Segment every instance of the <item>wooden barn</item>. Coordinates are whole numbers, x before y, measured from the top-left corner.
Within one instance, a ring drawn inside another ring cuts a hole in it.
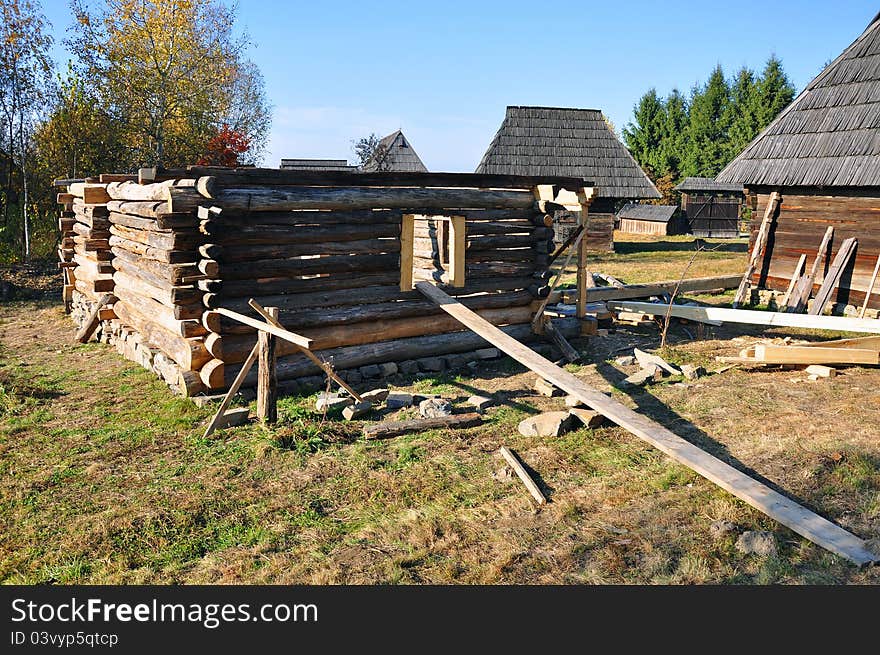
[[[679,207],[675,206],[628,203],[617,213],[617,229],[622,232],[633,234],[656,235],[662,236],[680,234],[679,222],[674,216]]]
[[[682,194],[681,208],[689,232],[699,237],[734,238],[739,237],[739,220],[744,197],[742,184],[723,182],[710,178],[694,177],[687,177],[674,189]]]
[[[613,251],[613,233],[616,209],[625,202],[640,199],[659,199],[661,194],[610,128],[601,111],[592,109],[508,106],[504,120],[477,168],[476,173],[579,177],[593,181],[596,194],[590,206],[586,246],[593,251]],[[567,223],[572,226],[576,221],[569,216]],[[557,240],[564,240],[565,234],[557,234]],[[566,222],[563,216],[559,222],[564,226]]]
[[[735,159],[716,177],[721,182],[743,184],[755,209],[751,235],[754,244],[762,218],[774,192],[779,194],[778,206],[773,208],[764,258],[755,271],[752,282],[767,288],[785,290],[804,265],[811,272],[813,262],[819,261],[818,273],[811,281],[815,290],[830,270],[839,251],[849,238],[857,238],[857,248],[843,269],[836,292],[837,303],[861,305],[871,283],[880,250],[880,14],[856,40],[809,83],[802,93]],[[820,248],[827,228],[834,229],[828,248]],[[880,294],[875,290],[868,307],[880,308]],[[803,265],[799,262],[802,254],[807,258]]]
[[[381,139],[372,159],[361,168],[366,172],[428,172],[428,170],[400,129]]]

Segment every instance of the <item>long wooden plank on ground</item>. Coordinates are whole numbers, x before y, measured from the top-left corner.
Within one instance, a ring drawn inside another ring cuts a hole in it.
[[[861,566],[880,559],[869,550],[863,540],[807,509],[706,452],[646,417],[609,398],[485,321],[476,314],[431,284],[421,281],[415,285],[417,289],[464,325],[549,382],[580,400],[612,421],[757,509],[811,541]]]
[[[874,350],[880,350],[880,336],[869,336],[867,337],[861,337],[828,341],[821,341],[812,343],[796,344],[801,347],[849,348]]]
[[[619,300],[637,298],[646,298],[672,292],[678,287],[679,294],[689,292],[706,291],[718,289],[736,289],[740,281],[740,275],[728,275],[724,276],[696,278],[681,280],[672,280],[646,284],[635,284],[618,287],[611,286],[603,287],[595,287],[587,289],[587,301],[592,302],[610,300]],[[572,293],[571,290],[566,290],[561,293]]]
[[[857,239],[853,238],[847,238],[842,244],[836,255],[828,274],[824,280],[817,293],[813,304],[808,313],[812,315],[818,315],[822,314],[825,305],[830,298],[833,292],[837,287],[844,270],[853,256],[858,243]]]
[[[751,279],[759,263],[762,262],[765,256],[765,247],[767,243],[771,224],[780,198],[779,193],[774,191],[770,195],[754,245],[748,266],[740,284],[734,299],[733,306],[736,308],[745,301]]]
[[[859,364],[876,365],[880,364],[880,352],[870,349],[848,348],[790,346],[771,344],[755,344],[754,349],[754,357],[756,361],[779,364]]]
[[[608,301],[607,306],[610,311],[639,312],[654,315],[663,315],[668,309],[672,316],[701,322],[714,321],[760,325],[771,327],[789,327],[859,333],[880,334],[880,320],[833,316],[815,316],[811,315],[711,307],[672,305],[670,310],[668,305],[631,301]]]

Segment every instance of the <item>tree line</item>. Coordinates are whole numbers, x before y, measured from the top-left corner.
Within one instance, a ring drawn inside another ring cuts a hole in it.
[[[642,96],[634,108],[634,118],[623,130],[624,141],[635,158],[663,194],[663,202],[675,204],[673,187],[685,177],[694,176],[713,178],[755,138],[794,98],[795,88],[784,71],[780,60],[771,55],[760,75],[743,66],[730,81],[726,78],[720,65],[715,67],[705,84],[693,86],[688,98],[676,89],[663,99],[653,88]]]
[[[235,11],[220,0],[70,0],[72,25],[63,43],[74,57],[61,71],[51,59],[52,29],[37,0],[0,0],[0,203],[0,262],[50,254],[56,242],[53,178],[80,178],[104,172],[133,172],[142,166],[231,165],[259,163],[272,122],[261,71],[247,57],[250,41],[235,30]]]

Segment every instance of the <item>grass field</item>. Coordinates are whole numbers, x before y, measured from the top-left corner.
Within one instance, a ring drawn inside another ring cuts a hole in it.
[[[171,396],[162,383],[103,344],[73,345],[71,323],[53,299],[0,304],[0,580],[9,583],[865,583],[880,583],[878,569],[860,570],[804,540],[615,426],[579,430],[558,438],[524,438],[515,427],[528,414],[561,407],[563,401],[534,395],[529,389],[534,376],[509,359],[497,360],[474,375],[395,379],[395,388],[440,392],[460,402],[477,391],[493,394],[497,401],[483,426],[462,431],[436,431],[370,443],[359,438],[360,426],[314,413],[313,398],[284,398],[280,404],[280,424],[271,430],[252,424],[201,438],[202,425],[212,411]],[[609,336],[574,342],[584,353],[584,365],[569,367],[575,374],[730,463],[762,479],[867,540],[880,541],[880,370],[853,368],[834,379],[809,382],[803,372],[732,370],[684,385],[674,378],[646,390],[627,391],[620,380],[632,371],[613,364],[613,356],[634,347],[657,348],[659,337],[655,327],[620,328]],[[667,236],[658,247],[644,241],[619,241],[619,254],[601,257],[593,268],[631,282],[678,278],[692,253],[692,243]],[[697,342],[675,327],[665,355],[670,361],[699,363],[713,369],[715,354],[734,354],[760,333],[733,327],[706,331]],[[737,533],[715,539],[708,528],[715,519],[730,520],[741,530],[771,530],[779,542],[778,556],[743,555],[733,546]],[[535,473],[551,502],[539,510],[496,452],[501,445],[512,447]],[[688,276],[733,274],[745,268],[743,248],[700,253]],[[730,295],[702,298],[717,303],[729,302]]]

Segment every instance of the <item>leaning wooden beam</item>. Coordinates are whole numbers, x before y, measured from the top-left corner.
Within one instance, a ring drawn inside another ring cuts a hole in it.
[[[805,269],[806,259],[806,254],[802,253],[791,277],[789,285],[779,306],[784,309],[788,307],[789,301],[791,297],[798,280],[802,275]]]
[[[207,438],[215,430],[232,399],[238,391],[254,363],[259,356],[260,346],[258,342],[254,347],[229,389],[212,420],[207,427],[205,432],[202,438]]]
[[[816,257],[812,265],[809,273],[799,278],[788,301],[786,311],[793,313],[801,313],[807,304],[813,288],[814,282],[819,271],[820,266],[826,259],[828,251],[828,247],[834,234],[834,227],[828,225],[819,246]]]
[[[407,421],[390,421],[381,423],[364,425],[363,434],[366,439],[376,439],[392,437],[415,432],[422,432],[428,430],[442,428],[464,428],[476,426],[482,424],[482,416],[477,413],[466,413],[434,418],[418,419]]]
[[[871,562],[880,561],[880,557],[869,550],[863,540],[807,509],[706,452],[651,420],[585,384],[582,380],[554,364],[486,322],[477,315],[432,285],[421,282],[416,284],[416,288],[464,325],[549,382],[580,400],[612,421],[729,492],[811,541],[861,566]]]
[[[274,325],[222,308],[217,308],[214,312],[221,315],[226,316],[251,327],[267,332],[303,348],[309,348],[312,342],[312,340]]]
[[[734,299],[733,306],[735,309],[746,300],[746,297],[752,277],[759,263],[762,262],[765,256],[765,247],[767,243],[771,224],[780,198],[779,193],[774,191],[770,195],[768,203],[764,213],[757,237],[754,244],[749,264],[744,274]]]
[[[809,309],[808,313],[812,315],[818,315],[822,314],[825,306],[839,282],[848,264],[852,258],[858,245],[857,239],[853,238],[849,238],[843,241],[823,282],[816,294],[813,305]]]
[[[872,277],[866,290],[866,293],[863,305],[860,312],[860,318],[864,318],[869,302],[871,296],[878,276],[878,272],[880,272],[880,256],[878,256],[877,262],[873,271]]]
[[[670,315],[700,322],[715,321],[760,325],[771,327],[794,327],[798,328],[874,334],[880,334],[880,320],[832,316],[821,316],[711,307],[672,305]],[[669,306],[660,304],[629,301],[610,301],[606,304],[609,310],[636,312],[653,315],[662,315]]]
[[[75,336],[76,341],[80,343],[87,343],[89,339],[95,331],[100,321],[100,312],[106,305],[116,302],[116,297],[112,294],[108,293],[103,295],[92,308],[91,312],[82,326]]]
[[[508,447],[503,446],[498,450],[517,475],[539,505],[543,505],[547,503],[547,499],[519,460]]]
[[[323,369],[326,374],[344,389],[359,403],[364,402],[362,397],[340,377],[336,373],[332,366],[327,362],[320,359],[309,349],[305,347],[299,346],[299,350],[309,358],[314,363]],[[250,298],[249,305],[271,324],[275,326],[284,329],[278,320],[277,311],[277,307],[274,314],[261,306],[254,300]]]

